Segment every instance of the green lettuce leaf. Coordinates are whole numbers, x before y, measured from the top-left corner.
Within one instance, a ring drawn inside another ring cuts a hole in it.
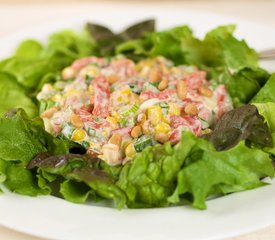
[[[47,152],[54,154],[68,153],[70,149],[76,146],[75,144],[70,141],[60,140],[62,139],[54,138],[52,135],[45,131],[42,120],[40,119],[36,119],[30,120],[26,114],[22,109],[18,109],[8,113],[4,117],[0,118],[0,159],[8,161],[17,161],[21,162],[26,166],[30,160],[40,153]]]
[[[75,202],[80,202],[86,200],[90,194],[94,192],[101,197],[108,199],[113,199],[117,208],[122,208],[126,202],[126,198],[123,192],[120,188],[115,185],[112,178],[98,167],[98,161],[102,161],[98,159],[89,158],[89,156],[76,154],[68,154],[48,156],[44,154],[36,156],[29,164],[28,168],[32,169],[36,167],[43,171],[51,174],[60,175],[67,179],[70,179],[79,183],[67,182],[63,182],[61,185],[61,192],[66,199]],[[91,190],[86,189],[88,185]],[[81,188],[80,190],[80,185],[84,184]],[[78,190],[77,191],[76,186],[78,186]]]
[[[60,188],[60,192],[64,198],[65,199],[72,202],[79,203],[84,203],[87,201],[90,196],[94,196],[95,193],[94,192],[90,187],[82,182],[78,182],[73,180],[68,179],[61,183]]]
[[[78,58],[88,56],[94,53],[95,49],[95,43],[93,39],[89,35],[88,31],[84,30],[78,33],[70,30],[65,30],[61,32],[55,33],[50,36],[48,40],[48,44],[43,53],[44,56],[57,58],[61,65],[65,63],[68,65],[70,64],[66,62],[70,62]]]
[[[205,202],[208,197],[255,188],[264,185],[261,179],[268,176],[272,178],[275,172],[268,154],[261,150],[247,147],[242,141],[235,147],[229,150],[221,152],[216,151],[212,144],[204,139],[196,137],[188,132],[184,132],[181,141],[174,148],[169,143],[163,146],[159,145],[147,148],[136,156],[133,161],[126,164],[121,171],[117,184],[126,194],[128,198],[127,206],[132,207],[161,207],[169,205],[169,203],[180,203],[182,198],[189,199],[188,195],[182,195],[188,192],[193,198],[193,206],[200,208],[205,208]]]
[[[0,160],[0,193],[4,192],[3,191],[1,188],[1,184],[5,182],[7,178],[6,170],[9,164],[9,163],[1,159]]]
[[[42,195],[46,195],[50,193],[51,192],[50,188],[43,184],[43,188],[41,184],[39,184],[36,175],[32,173],[32,172],[25,168],[23,163],[10,163],[6,170],[6,179],[4,183],[7,188],[11,191],[17,193],[25,195],[33,196]]]
[[[13,56],[25,59],[37,59],[40,55],[42,52],[44,48],[38,41],[34,40],[27,40],[20,43],[20,44],[16,50],[15,55]]]
[[[0,118],[0,175],[2,178],[4,185],[10,190],[21,194],[25,194],[33,196],[43,194],[48,194],[52,191],[49,186],[46,185],[54,179],[44,173],[38,172],[38,173],[28,170],[26,167],[33,158],[39,154],[44,152],[48,152],[52,154],[64,154],[69,153],[70,149],[76,145],[68,141],[61,140],[53,137],[53,136],[46,132],[43,126],[43,122],[39,119],[30,120],[26,114],[21,108],[7,113],[4,117]]]
[[[220,69],[215,69],[215,68],[211,70],[211,74],[212,78],[211,83],[214,87],[220,84],[224,84],[226,86],[229,93],[231,97],[235,107],[239,106],[243,104],[249,103],[254,96],[259,92],[261,88],[269,78],[269,74],[261,68],[250,69],[252,68],[244,68],[236,72],[232,73],[228,69],[224,68]]]
[[[257,108],[259,112],[265,119],[270,130],[272,134],[273,142],[275,142],[275,99],[274,95],[275,89],[275,74],[272,74],[271,76],[266,83],[250,102],[255,105]],[[275,148],[266,148],[265,150],[270,153],[274,155],[275,155]]]
[[[226,26],[221,26],[207,33],[206,38],[212,38],[216,40],[221,50],[225,65],[232,70],[240,70],[244,68],[252,68],[258,67],[258,56],[255,50],[248,47],[248,46],[244,40],[238,41],[233,35],[235,29],[235,25],[230,25]]]
[[[0,116],[1,116],[5,113],[11,109],[16,108],[23,108],[30,117],[33,117],[37,115],[38,111],[37,107],[34,103],[25,93],[25,91],[23,87],[18,84],[16,78],[8,73],[0,72],[0,90],[1,88],[0,100],[1,104],[0,105]]]
[[[188,193],[192,196],[191,200],[194,207],[202,209],[206,208],[205,202],[208,197],[223,195],[229,193],[241,191],[255,188],[266,184],[260,180],[265,177],[274,177],[274,168],[271,160],[268,154],[256,148],[249,148],[242,142],[235,147],[229,150],[221,152],[217,152],[210,143],[202,139],[198,139],[196,145],[191,151],[188,157],[189,164],[186,166],[178,173],[177,186],[172,196],[169,197],[169,202],[174,203],[179,203],[181,197]]]
[[[275,102],[275,74],[272,74],[266,83],[257,93],[253,98],[251,101],[253,103],[260,103]]]
[[[28,118],[24,111],[18,110],[5,117],[0,118],[0,158],[7,161],[20,161],[26,165],[33,157],[42,152],[47,151],[46,144],[47,138],[42,136],[45,131],[42,127],[34,124]]]
[[[48,79],[51,74],[54,75],[58,74],[63,68],[71,64],[76,59],[95,54],[95,44],[86,30],[78,33],[69,30],[52,34],[48,40],[48,44],[45,46],[34,40],[27,40],[21,43],[13,56],[0,62],[0,71],[13,75],[18,83],[23,87],[28,96],[35,96],[37,93]],[[0,83],[1,85],[1,78]]]
[[[156,56],[161,55],[165,57],[174,61],[174,63],[178,64],[187,63],[187,62],[183,53],[181,45],[181,42],[188,38],[192,37],[192,32],[189,27],[185,26],[181,26],[183,27],[177,27],[167,31],[160,32],[156,32],[151,34],[151,39],[153,47],[152,48],[150,52],[150,56]]]

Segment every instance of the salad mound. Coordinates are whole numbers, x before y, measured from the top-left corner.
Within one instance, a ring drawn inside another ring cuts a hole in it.
[[[179,142],[182,131],[190,131],[197,136],[211,132],[210,126],[214,124],[224,113],[232,109],[232,103],[224,85],[219,85],[214,88],[210,86],[210,82],[206,80],[206,72],[199,70],[195,67],[182,65],[176,66],[170,61],[162,57],[151,58],[139,61],[135,64],[132,60],[122,57],[116,57],[108,60],[103,58],[89,57],[75,60],[70,67],[66,67],[62,72],[62,79],[54,84],[45,84],[37,97],[41,105],[41,114],[46,130],[55,136],[60,136],[78,143],[84,147],[89,155],[100,158],[111,165],[118,165],[131,159],[145,148],[159,143],[163,144],[169,141],[174,144]],[[42,109],[43,105],[47,107]]]
[[[83,203],[87,201],[109,203],[103,200],[112,200],[117,208],[144,208],[191,204],[196,208],[205,209],[207,199],[263,186],[274,176],[275,104],[275,74],[270,74],[259,66],[257,53],[244,42],[234,36],[235,25],[217,27],[206,34],[204,39],[197,39],[188,26],[181,26],[162,31],[156,31],[154,20],[148,20],[131,26],[118,34],[104,26],[88,23],[82,32],[67,30],[51,35],[46,46],[35,40],[27,40],[21,43],[12,56],[0,61],[0,190],[32,196],[51,194],[76,203]]]

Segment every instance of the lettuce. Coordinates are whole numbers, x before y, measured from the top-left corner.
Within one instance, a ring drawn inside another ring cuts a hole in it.
[[[0,90],[1,88],[0,100],[1,104],[0,109],[0,116],[1,116],[5,113],[11,109],[16,108],[21,108],[25,109],[25,110],[30,117],[33,117],[37,115],[38,111],[37,107],[34,103],[25,93],[25,89],[17,82],[15,77],[7,73],[1,72],[0,73]]]
[[[163,146],[148,147],[131,162],[127,163],[121,172],[119,181],[116,183],[127,193],[129,207],[153,207],[166,206],[172,203],[180,203],[183,199],[190,200],[190,196],[185,193],[191,194],[191,199],[194,207],[203,209],[206,207],[205,202],[207,198],[245,190],[265,185],[261,180],[264,177],[274,177],[274,168],[268,154],[259,149],[252,149],[248,147],[242,142],[230,150],[221,152],[216,151],[211,143],[204,139],[198,138],[188,132],[182,134],[181,142],[177,144],[173,149],[169,143]]]
[[[253,98],[251,101],[251,102],[256,103],[262,103],[275,102],[275,74],[272,74],[266,83],[257,93]]]
[[[49,152],[53,154],[68,153],[70,149],[74,144],[62,140],[56,139],[44,130],[42,121],[38,119],[30,120],[23,110],[19,109],[19,110],[10,112],[0,119],[0,175],[5,186],[9,188],[10,190],[21,194],[25,194],[33,196],[50,193],[50,188],[45,185],[39,183],[39,179],[43,178],[43,176],[35,176],[37,175],[26,168],[30,161],[38,154],[44,152]]]
[[[245,146],[244,142],[240,142],[237,146],[229,150],[221,152],[217,152],[209,142],[205,141],[197,141],[197,145],[191,152],[188,159],[190,163],[178,173],[178,184],[172,196],[168,200],[173,203],[177,203],[180,201],[180,197],[187,193],[191,194],[192,198],[191,199],[193,206],[202,209],[206,208],[205,201],[208,197],[218,196],[226,194],[255,188],[266,184],[260,180],[265,177],[274,177],[274,170],[271,159],[268,154],[259,149],[252,149]]]
[[[128,199],[128,207],[156,207],[168,205],[167,199],[175,187],[175,182],[177,175],[183,164],[191,149],[197,142],[192,138],[189,138],[189,134],[187,134],[188,140],[183,144],[179,144],[174,147],[169,143],[152,147],[148,147],[136,156],[134,160],[126,164],[122,170],[118,182],[117,181],[118,186],[126,192]]]
[[[275,74],[272,74],[271,76],[266,83],[261,89],[254,97],[251,101],[251,103],[255,105],[257,108],[259,112],[265,119],[270,130],[272,134],[273,142],[275,142],[275,98],[274,94],[275,90]],[[275,148],[266,148],[266,151],[270,152],[271,154],[275,155]]]
[[[28,168],[31,169],[37,167],[44,172],[56,175],[63,176],[66,180],[62,183],[60,187],[60,191],[64,198],[71,201],[76,202],[81,202],[86,201],[88,197],[91,193],[95,193],[100,196],[107,199],[113,199],[117,207],[121,208],[125,205],[126,199],[123,191],[113,183],[112,178],[105,172],[101,170],[98,166],[98,162],[102,160],[98,159],[94,159],[89,157],[90,156],[75,154],[67,154],[57,155],[53,156],[45,154],[40,154],[29,163]]]

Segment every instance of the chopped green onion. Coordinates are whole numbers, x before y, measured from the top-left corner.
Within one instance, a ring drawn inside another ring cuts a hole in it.
[[[90,146],[89,142],[87,141],[82,141],[81,144],[85,149],[88,149]]]
[[[155,84],[147,82],[145,82],[143,86],[143,91],[145,92],[150,91],[155,93],[159,92],[159,90]]]
[[[168,114],[169,108],[169,106],[167,102],[160,102],[159,105],[161,107],[163,114],[166,114],[164,115]]]
[[[90,84],[93,79],[93,76],[91,76],[87,74],[85,76],[85,82],[88,86]]]
[[[74,130],[76,129],[71,125],[67,123],[65,123],[62,130],[62,134],[67,138],[70,139]]]
[[[55,102],[51,100],[46,100],[48,101],[42,100],[40,102],[39,108],[39,112],[42,113],[48,109],[56,105],[56,102]]]
[[[120,126],[123,127],[127,126],[128,122],[128,119],[126,118],[122,118],[120,122]]]
[[[89,128],[88,131],[88,135],[93,136],[91,137],[96,136],[96,130],[93,128]]]
[[[135,94],[140,94],[141,90],[138,88],[137,84],[129,84],[129,86],[132,92],[137,93]]]
[[[145,148],[149,146],[152,146],[153,145],[153,141],[151,136],[144,136],[146,135],[143,136],[136,140],[135,144],[134,142],[134,147],[137,152],[140,152]]]
[[[120,114],[124,117],[127,117],[131,115],[135,115],[138,111],[139,107],[139,105],[135,103],[133,104],[129,107],[125,108],[127,109],[125,110]]]

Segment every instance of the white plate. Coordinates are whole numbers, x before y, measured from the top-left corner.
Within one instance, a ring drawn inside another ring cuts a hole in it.
[[[275,196],[275,180],[272,185],[249,191],[233,194],[206,202],[209,210],[203,211],[187,207],[178,207],[159,209],[119,210],[94,206],[73,204],[60,199],[48,196],[35,198],[8,193],[0,196],[0,209],[1,215],[0,224],[24,232],[34,235],[54,239],[97,239],[108,239],[119,240],[140,239],[144,240],[155,239],[163,240],[172,239],[219,239],[237,235],[264,227],[275,223],[275,206],[274,202]],[[132,23],[148,17],[153,17],[157,19],[159,28],[164,28],[182,24],[189,24],[198,36],[202,36],[206,31],[220,24],[238,23],[237,35],[246,39],[249,44],[259,50],[274,47],[275,39],[274,31],[267,27],[234,19],[202,13],[183,10],[178,10],[171,8],[163,10],[148,8],[144,9],[140,8],[131,9],[121,7],[117,9],[98,9],[89,16],[76,17],[44,26],[40,26],[0,39],[0,57],[8,56],[19,41],[26,38],[33,37],[43,40],[52,32],[66,28],[79,28],[88,20],[109,25],[114,29],[119,30]]]

